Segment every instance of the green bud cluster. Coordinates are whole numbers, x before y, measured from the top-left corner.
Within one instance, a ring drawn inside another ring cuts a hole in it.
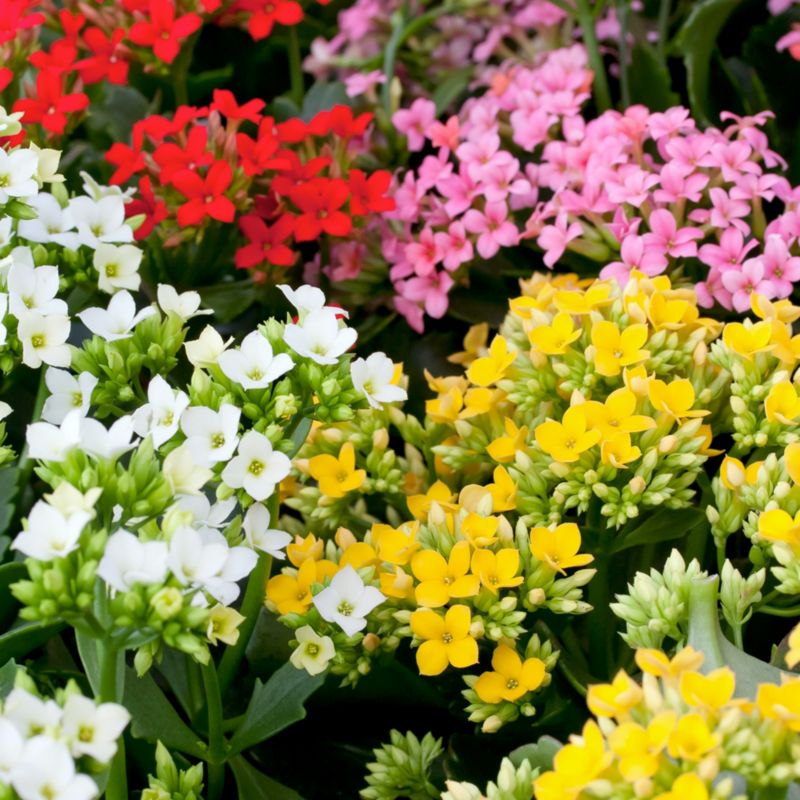
[[[192,766],[185,770],[179,770],[166,747],[159,741],[156,747],[156,776],[148,775],[148,788],[143,791],[141,800],[202,800],[203,785],[203,767],[201,763]]]
[[[364,800],[398,800],[402,798],[413,798],[419,800],[440,798],[440,790],[431,781],[431,773],[434,763],[442,754],[441,740],[428,733],[420,740],[411,731],[403,735],[399,731],[391,730],[389,743],[373,751],[376,760],[367,765],[368,773],[365,779],[368,786],[360,791],[360,797]]]

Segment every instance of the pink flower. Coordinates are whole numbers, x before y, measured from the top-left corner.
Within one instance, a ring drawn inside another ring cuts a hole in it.
[[[770,235],[767,239],[763,255],[753,260],[760,261],[764,268],[765,278],[773,285],[777,297],[788,297],[792,292],[794,284],[800,279],[800,258],[791,255],[785,241],[779,235]]]
[[[715,227],[722,229],[733,226],[745,233],[749,232],[749,226],[742,218],[749,216],[751,209],[749,203],[739,200],[734,200],[724,189],[716,187],[709,190],[712,207],[709,218],[710,223]]]
[[[745,243],[743,233],[735,228],[728,228],[722,232],[719,244],[705,244],[700,247],[698,253],[699,259],[708,266],[722,270],[727,268],[734,267],[738,268],[742,263],[747,253],[758,245],[754,239]]]
[[[504,163],[499,163],[486,167],[482,176],[482,188],[487,202],[504,202],[509,194],[521,195],[529,192],[531,188],[526,178],[521,174],[519,162],[513,158]]]
[[[404,254],[406,259],[413,267],[415,274],[422,276],[426,276],[432,273],[435,269],[436,264],[442,260],[442,251],[432,229],[425,227],[420,234],[417,241],[406,245]]]
[[[407,137],[407,146],[410,151],[419,151],[425,146],[425,133],[436,118],[435,104],[431,101],[424,98],[419,98],[412,103],[409,109],[401,109],[392,114],[392,121],[396,129]]]
[[[437,272],[424,277],[418,277],[412,278],[405,282],[402,291],[404,297],[413,302],[422,303],[426,313],[433,318],[439,319],[446,313],[449,303],[448,294],[453,285],[453,280],[447,272]]]
[[[700,202],[703,190],[709,182],[709,178],[705,174],[694,172],[694,168],[674,162],[670,162],[663,167],[660,174],[660,187],[654,191],[654,199],[660,203],[675,203],[682,199],[686,199],[692,202]]]
[[[457,221],[450,225],[447,232],[436,233],[436,241],[440,251],[443,255],[442,263],[446,270],[453,272],[462,264],[470,261],[475,257],[472,243],[467,236],[464,226],[461,222]]]
[[[477,251],[484,260],[493,257],[502,246],[512,246],[518,243],[519,232],[514,224],[508,220],[508,209],[505,203],[487,203],[483,213],[475,209],[470,209],[464,216],[463,221],[465,229],[471,233],[479,234],[477,242]]]
[[[364,266],[367,249],[363,243],[356,241],[347,241],[331,243],[331,265],[324,268],[324,272],[334,282],[356,279]]]
[[[620,252],[621,261],[613,262],[604,267],[599,274],[602,279],[615,279],[623,286],[627,283],[631,271],[635,269],[649,276],[657,275],[664,271],[668,262],[662,253],[657,250],[646,247],[645,236],[633,235],[623,239]]]
[[[697,283],[695,287],[699,305],[704,308],[711,308],[717,303],[729,310],[733,309],[731,294],[724,287],[721,281],[722,271],[714,267],[709,272],[706,281]]]
[[[345,89],[348,97],[355,97],[363,95],[370,91],[377,85],[384,83],[386,79],[384,74],[379,70],[374,70],[367,73],[357,72],[344,78]]]
[[[393,301],[394,306],[397,312],[405,318],[408,325],[418,333],[424,332],[424,313],[422,308],[416,303],[398,293],[402,290],[395,284],[395,290],[397,293]]]
[[[435,147],[443,148],[449,151],[453,151],[458,147],[460,139],[460,128],[459,121],[457,116],[451,116],[444,124],[435,120],[426,133]]]
[[[553,225],[547,225],[543,227],[537,239],[537,243],[545,252],[543,260],[546,265],[551,268],[557,263],[562,256],[568,243],[572,240],[581,236],[583,232],[581,224],[577,222],[567,224],[567,214],[560,214]]]
[[[770,281],[765,279],[765,271],[764,266],[759,259],[749,259],[738,269],[732,268],[723,272],[721,276],[722,285],[731,293],[733,306],[736,311],[742,312],[750,309],[750,298],[753,291],[770,299],[776,297],[775,287]]]
[[[451,175],[441,180],[437,185],[438,191],[447,199],[444,205],[445,211],[452,217],[459,215],[471,206],[474,198],[478,195],[477,185],[469,175],[466,165],[461,163],[458,175]]]
[[[662,250],[674,258],[684,258],[697,256],[697,246],[696,241],[704,238],[704,233],[700,228],[692,227],[678,228],[674,217],[670,211],[665,209],[659,209],[652,212],[648,221],[650,232],[644,235],[644,242],[649,249]]]
[[[641,169],[635,165],[626,165],[610,175],[606,183],[606,189],[609,199],[614,203],[627,203],[638,208],[647,199],[651,189],[659,183],[659,177]]]

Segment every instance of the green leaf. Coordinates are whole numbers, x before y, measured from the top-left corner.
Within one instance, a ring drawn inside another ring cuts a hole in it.
[[[243,757],[239,756],[229,762],[234,774],[239,792],[239,797],[249,800],[305,800],[293,790],[263,774],[247,762]]]
[[[90,685],[95,696],[99,696],[101,689],[101,669],[104,645],[94,637],[80,629],[76,629],[75,634],[79,655]],[[125,678],[125,669],[124,652],[120,650],[117,654],[116,686],[121,687]]]
[[[527,759],[533,768],[545,771],[552,769],[554,755],[562,748],[562,743],[550,736],[542,736],[536,743],[532,743],[518,747],[509,754],[509,758],[515,766],[519,767],[523,760]]]
[[[677,36],[676,45],[682,55],[687,73],[687,86],[691,108],[695,116],[705,125],[713,124],[716,113],[712,110],[711,93],[709,82],[711,61],[718,37],[728,18],[739,5],[742,0],[702,0],[693,4],[692,10]]]
[[[633,47],[631,55],[631,65],[628,71],[631,95],[631,102],[644,104],[652,111],[662,111],[680,103],[679,95],[672,91],[671,77],[669,72],[659,60],[654,49],[649,45],[643,42],[639,42]]]
[[[264,684],[258,679],[243,721],[230,743],[231,754],[236,754],[267,739],[306,716],[306,711],[303,705],[307,698],[323,684],[325,675],[311,676],[304,670],[298,670],[289,662],[280,667]]]
[[[724,666],[730,667],[736,675],[736,696],[754,699],[759,684],[764,683],[780,684],[787,673],[742,651],[726,639],[720,630],[718,607],[718,589],[719,579],[717,575],[702,579],[696,579],[691,588],[689,599],[689,625],[687,643],[705,655],[702,672],[708,672]]]
[[[450,73],[446,79],[435,89],[431,98],[436,107],[436,114],[439,116],[448,109],[451,105],[465,90],[474,72],[474,68],[471,65]]]
[[[344,84],[340,82],[325,83],[318,82],[313,84],[304,97],[300,116],[305,122],[309,122],[315,115],[322,111],[328,110],[337,105],[351,105],[351,101],[346,92]]]
[[[207,754],[205,744],[180,717],[175,709],[149,673],[139,678],[134,670],[126,668],[123,704],[132,715],[132,731],[134,736],[153,742],[160,740],[164,745],[200,759],[205,759]]]
[[[25,623],[10,630],[0,636],[0,663],[4,663],[10,659],[23,657],[52,638],[66,626],[63,622],[47,624],[41,622]]]
[[[5,467],[0,470],[0,534],[5,533],[7,529],[15,510],[15,502],[18,491],[17,480],[18,482],[19,470],[15,467]]]
[[[632,530],[617,537],[610,551],[614,553],[639,545],[666,541],[685,536],[698,525],[706,520],[704,512],[697,508],[690,508],[674,510],[664,508],[657,511],[643,520]]]
[[[18,607],[18,603],[11,593],[10,588],[11,584],[21,580],[25,580],[28,576],[27,569],[23,562],[11,562],[0,566],[0,623],[7,623],[15,614]]]
[[[291,436],[293,447],[292,456],[296,455],[305,442],[311,429],[313,420],[309,417],[304,417],[297,425]]]
[[[17,670],[17,663],[11,658],[0,670],[0,701],[4,700],[12,690],[14,688]]]
[[[229,322],[243,313],[254,302],[256,295],[256,289],[250,281],[232,281],[208,286],[198,289],[204,305],[214,310],[215,315],[220,322]]]
[[[104,101],[97,103],[93,103],[87,121],[88,128],[95,132],[107,134],[112,141],[128,141],[133,124],[148,115],[149,107],[148,101],[139,91],[129,86],[121,86],[106,84]]]

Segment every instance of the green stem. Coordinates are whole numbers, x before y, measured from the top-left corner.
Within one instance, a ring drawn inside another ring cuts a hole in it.
[[[569,684],[580,696],[585,698],[588,693],[587,687],[581,683],[568,667],[565,660],[560,657],[557,663],[557,667]]]
[[[603,679],[611,677],[613,659],[612,648],[615,627],[610,608],[611,599],[609,567],[609,560],[606,554],[599,552],[594,565],[597,569],[597,573],[588,585],[587,599],[594,609],[587,615],[588,623],[589,660],[594,677]]]
[[[596,36],[594,15],[590,6],[588,0],[576,0],[575,12],[582,31],[584,43],[587,51],[590,66],[594,74],[594,98],[597,109],[600,113],[610,109],[612,105],[610,92],[605,68]]]
[[[783,608],[769,605],[763,605],[757,609],[757,612],[780,617],[791,617],[800,616],[800,605]]]
[[[176,105],[184,105],[188,104],[188,76],[193,54],[194,48],[199,37],[199,31],[195,33],[186,41],[174,63],[171,74],[175,97]]]
[[[208,716],[208,739],[209,743],[208,758],[208,775],[209,781],[208,800],[219,800],[223,794],[225,778],[225,762],[226,758],[225,743],[223,732],[223,718],[222,699],[217,672],[214,663],[211,659],[208,664],[202,667],[203,684],[207,700]]]
[[[629,64],[628,40],[627,42],[628,32],[629,12],[628,0],[618,0],[617,4],[617,16],[619,20],[620,28],[619,51],[619,62],[621,95],[623,107],[628,107],[631,103],[630,83],[628,70]]]
[[[289,40],[288,53],[291,93],[291,96],[297,107],[301,108],[305,92],[299,41],[296,26],[290,26],[288,33]]]
[[[100,701],[116,703],[122,701],[123,687],[118,685],[117,678],[120,652],[108,642],[101,642],[101,651]],[[124,740],[121,736],[118,743],[118,749],[111,763],[105,797],[109,800],[127,800],[128,796]]]
[[[658,19],[658,39],[656,45],[658,58],[662,66],[666,69],[666,53],[667,41],[669,34],[669,25],[671,10],[671,0],[660,0]]]
[[[21,492],[28,486],[34,466],[34,460],[30,457],[27,443],[23,449],[18,465],[19,485]],[[46,399],[49,393],[46,385],[45,378],[46,370],[42,370],[40,376],[32,414],[30,420],[31,424],[38,421]]]

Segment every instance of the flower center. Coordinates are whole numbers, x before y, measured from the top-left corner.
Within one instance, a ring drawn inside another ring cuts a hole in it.
[[[107,277],[113,277],[117,276],[118,272],[118,265],[114,263],[110,263],[106,265],[105,270]]]
[[[87,725],[82,725],[79,730],[78,737],[81,742],[91,742],[94,737],[94,729]]]
[[[442,635],[442,639],[443,643],[448,644],[452,643],[453,641],[453,636],[451,633],[447,632]]]
[[[316,657],[319,653],[320,647],[315,643],[310,643],[312,642],[306,644],[306,654],[312,657]]]
[[[83,400],[81,392],[72,392],[72,405],[77,408],[79,408],[82,406]]]
[[[512,690],[518,688],[519,684],[517,680],[513,678],[509,678],[507,681],[506,685],[507,689]]]
[[[264,468],[263,462],[256,460],[252,460],[248,468],[248,471],[255,476],[260,475]]]
[[[31,337],[31,343],[34,348],[40,348],[44,346],[45,342],[45,338],[43,334],[36,334]]]
[[[224,446],[225,442],[225,438],[224,434],[220,433],[216,433],[211,436],[211,440],[212,448],[216,449]]]
[[[354,610],[352,605],[348,601],[344,600],[340,602],[340,603],[337,609],[338,612],[344,616],[351,616]]]

